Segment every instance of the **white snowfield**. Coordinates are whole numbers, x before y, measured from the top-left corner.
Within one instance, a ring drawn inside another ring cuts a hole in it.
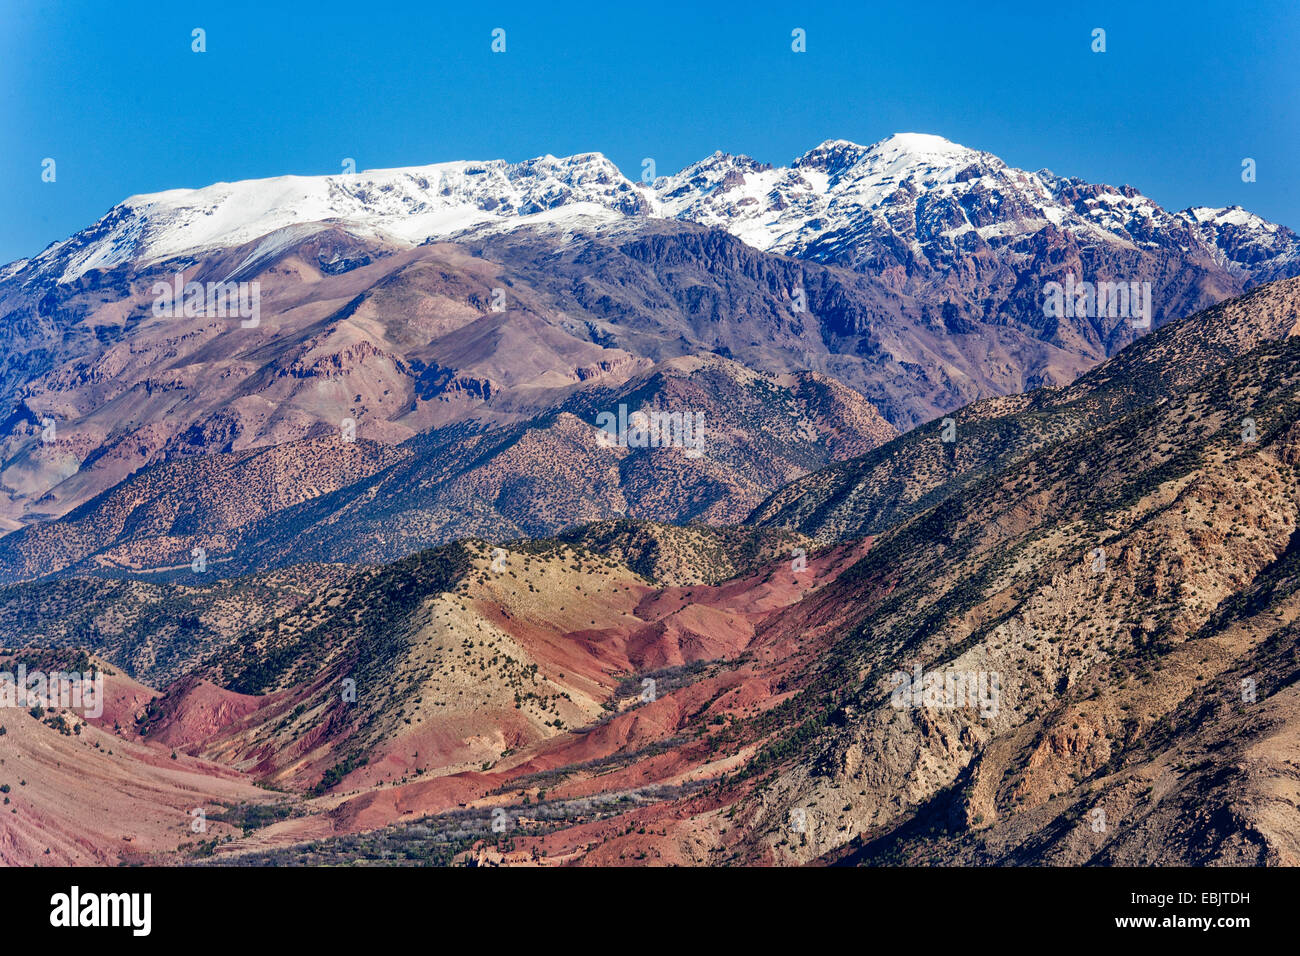
[[[1256,247],[1254,257],[1300,257],[1293,234],[1237,207],[1169,213],[1139,193],[1009,167],[997,157],[929,134],[901,133],[870,146],[829,139],[787,167],[769,167],[742,156],[718,153],[651,184],[632,182],[599,152],[558,158],[549,155],[519,163],[463,161],[326,176],[287,176],[138,195],[125,200],[92,226],[33,257],[0,270],[2,279],[29,265],[62,281],[127,262],[150,263],[264,240],[240,266],[262,258],[330,224],[358,234],[411,245],[477,228],[509,229],[548,222],[563,231],[641,216],[691,221],[723,228],[756,248],[795,255],[882,238],[907,245],[917,254],[979,239],[1000,241],[1049,227],[1074,233],[1085,241],[1157,246],[1166,234],[1182,247],[1199,237],[1214,257],[1233,268],[1235,262],[1219,248],[1227,232],[1235,245]]]

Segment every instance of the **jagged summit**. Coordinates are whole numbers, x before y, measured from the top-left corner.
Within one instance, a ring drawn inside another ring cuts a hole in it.
[[[564,157],[544,156],[512,164],[501,160],[456,162],[324,176],[283,176],[131,196],[86,230],[42,252],[33,262],[61,266],[61,278],[72,279],[93,268],[108,268],[125,262],[157,260],[192,251],[239,245],[294,225],[341,222],[361,234],[386,236],[414,243],[499,219],[528,219],[565,206],[617,216],[643,214],[650,208],[612,162],[597,152]]]
[[[1011,167],[996,156],[929,133],[899,132],[869,146],[828,138],[785,168],[720,151],[650,184],[633,182],[600,152],[522,160],[461,161],[327,176],[283,176],[131,196],[82,232],[0,272],[6,278],[30,267],[40,276],[68,282],[90,270],[233,247],[267,236],[268,251],[324,224],[340,225],[357,235],[413,244],[474,229],[510,229],[541,222],[598,224],[642,217],[684,220],[725,229],[756,248],[864,269],[951,265],[981,248],[1006,256],[1010,245],[1051,229],[1066,232],[1082,245],[1187,252],[1253,282],[1294,274],[1300,266],[1300,243],[1293,232],[1240,209],[1197,207],[1172,214],[1130,186],[1115,187]]]

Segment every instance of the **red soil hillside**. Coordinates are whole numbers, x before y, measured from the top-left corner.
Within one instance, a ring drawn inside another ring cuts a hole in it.
[[[655,588],[616,561],[567,545],[529,543],[526,549],[496,552],[484,545],[462,547],[460,572],[453,578],[430,578],[429,563],[406,563],[403,582],[414,589],[403,618],[387,618],[383,683],[352,670],[359,647],[372,639],[352,610],[377,599],[374,589],[399,587],[393,579],[375,577],[300,610],[243,645],[271,657],[301,646],[317,666],[298,661],[260,694],[237,693],[196,678],[178,682],[155,707],[146,738],[303,794],[326,784],[328,792],[305,800],[296,814],[226,848],[244,852],[383,827],[407,818],[473,807],[506,806],[523,794],[549,789],[552,797],[575,798],[659,786],[696,788],[754,752],[757,741],[727,738],[732,721],[759,714],[789,697],[793,672],[822,642],[773,624],[863,555],[867,544],[845,545],[808,558],[805,566],[784,559],[722,584]],[[208,677],[239,686],[253,670],[231,668],[232,655],[209,666]],[[339,688],[356,673],[357,700],[344,703]],[[332,634],[329,644],[312,638]]]
[[[115,864],[147,859],[153,855],[240,832],[220,819],[229,807],[246,803],[265,803],[275,799],[242,774],[214,762],[173,751],[161,743],[141,740],[134,731],[157,692],[96,661],[105,674],[103,715],[95,719],[76,709],[54,708],[35,716],[25,708],[5,708],[0,716],[0,787],[5,792],[0,812],[0,862],[6,865]],[[195,810],[203,811],[204,830],[195,833]],[[12,673],[8,658],[0,666]]]

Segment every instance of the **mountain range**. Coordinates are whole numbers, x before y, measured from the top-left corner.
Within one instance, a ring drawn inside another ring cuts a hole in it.
[[[1197,207],[1171,214],[1131,187],[1094,186],[1079,179],[1016,169],[992,155],[929,134],[901,133],[867,147],[829,139],[783,168],[720,152],[674,174],[634,183],[600,153],[541,157],[513,164],[501,160],[453,163],[317,177],[289,176],[132,196],[82,232],[6,269],[6,275],[28,267],[68,283],[91,271],[197,255],[259,242],[233,269],[246,269],[329,222],[368,238],[417,244],[483,227],[510,230],[529,223],[564,228],[583,221],[616,222],[630,218],[670,219],[723,228],[758,249],[880,273],[892,266],[952,264],[971,255],[1001,262],[1030,252],[1029,238],[1046,231],[1043,242],[1074,242],[1078,250],[1104,245],[1160,251],[1171,247],[1219,266],[1249,284],[1290,274],[1299,250],[1295,234],[1238,208]]]
[[[36,707],[5,714],[0,859],[7,863],[821,864],[1300,864],[1296,753],[1300,402],[1300,254],[1292,232],[1236,208],[1167,212],[1136,191],[1023,170],[934,136],[902,133],[868,147],[830,140],[781,169],[720,152],[673,175],[632,183],[599,154],[256,181],[131,197],[83,232],[0,270],[0,490],[0,666],[107,668],[104,719]],[[1123,314],[1043,308],[1050,282],[1151,283],[1151,328]],[[155,304],[179,282],[257,284],[259,316],[166,313]],[[700,415],[700,441],[648,441],[640,422]]]
[[[6,405],[0,476],[1,574],[11,580],[60,570],[124,545],[137,556],[92,558],[101,567],[167,567],[198,544],[171,524],[94,515],[121,508],[111,495],[163,468],[169,489],[189,501],[214,468],[251,485],[222,522],[206,525],[212,551],[234,546],[223,534],[293,508],[287,530],[361,508],[367,526],[394,513],[370,483],[398,480],[387,472],[397,458],[422,461],[435,450],[442,463],[402,481],[478,481],[495,449],[515,455],[500,470],[517,475],[524,455],[559,463],[595,434],[594,417],[629,401],[694,402],[728,452],[693,463],[684,498],[681,475],[632,474],[645,455],[598,456],[563,481],[584,503],[534,503],[531,521],[493,505],[506,481],[492,478],[475,507],[401,492],[418,513],[399,518],[400,544],[358,543],[353,553],[385,558],[467,534],[550,534],[575,521],[631,516],[655,520],[738,520],[785,481],[980,399],[1068,383],[1142,333],[1125,315],[1045,316],[1043,287],[1056,280],[1151,282],[1154,326],[1300,269],[1295,234],[1237,209],[1166,212],[1138,192],[1012,169],[993,156],[923,134],[900,134],[869,147],[830,140],[781,170],[722,153],[650,183],[632,183],[599,154],[507,162],[459,163],[326,177],[285,177],[131,197],[81,233],[0,271],[0,393]],[[259,326],[217,315],[159,316],[157,287],[182,282],[258,283]],[[736,445],[735,411],[714,401],[723,391],[687,387],[687,380],[729,376],[771,415],[789,416],[799,439],[762,427],[749,434],[794,444],[775,452],[749,441]],[[264,455],[255,475],[240,472],[247,452],[296,442],[298,476],[282,476]],[[131,533],[56,534],[67,554],[48,558],[43,534],[84,522],[123,521]],[[375,454],[336,456],[323,439],[343,436],[347,422]],[[822,423],[805,428],[789,401],[814,403]],[[278,559],[246,555],[245,568]],[[629,488],[653,489],[623,504]]]

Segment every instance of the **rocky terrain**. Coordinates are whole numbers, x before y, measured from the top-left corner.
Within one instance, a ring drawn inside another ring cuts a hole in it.
[[[161,686],[180,677],[241,630],[270,621],[315,595],[321,587],[346,581],[358,571],[353,565],[298,565],[267,573],[231,578],[210,574],[205,581],[192,574],[189,582],[140,578],[66,577],[0,588],[0,634],[14,647],[37,645],[46,648],[80,648],[112,661],[131,678]],[[760,540],[770,533],[753,531]]]
[[[1296,743],[1300,401],[1300,282],[1287,279],[1155,330],[1069,386],[977,402],[931,424],[879,444],[863,436],[838,465],[796,458],[775,413],[756,428],[791,464],[762,449],[744,460],[793,474],[739,528],[669,527],[613,514],[553,537],[469,539],[362,566],[342,577],[304,567],[205,587],[164,580],[213,629],[198,655],[166,649],[177,637],[157,632],[154,658],[186,663],[124,704],[116,732],[133,758],[231,779],[202,798],[233,827],[196,842],[183,831],[187,813],[164,795],[147,849],[158,862],[568,864],[1299,864]],[[791,392],[780,401],[724,403],[735,416],[795,408],[798,386],[713,358],[647,370],[644,387],[687,387],[695,374]],[[84,859],[56,839],[42,804],[19,803],[0,828],[6,860]],[[0,747],[25,770],[77,737],[19,709]],[[222,629],[208,610],[235,594],[257,595],[249,622]],[[144,658],[130,641],[108,640],[98,649],[115,669]],[[420,452],[418,438],[398,445],[384,473],[400,474]],[[49,778],[44,799],[75,803],[80,781]],[[321,516],[322,541],[337,491],[292,506]],[[57,579],[9,587],[30,608]],[[144,603],[133,582],[104,582],[118,588],[126,607]],[[254,523],[259,540],[274,541],[274,514]],[[359,525],[337,519],[335,536],[357,542]],[[104,836],[90,840],[100,858],[119,858]],[[269,796],[262,811],[243,788],[254,782]],[[709,499],[674,490],[669,497],[695,508]],[[370,498],[382,501],[385,485],[364,474]],[[313,560],[311,522],[298,558]],[[22,617],[35,645],[39,615]],[[480,490],[454,506],[493,499]],[[406,509],[415,494],[391,491]]]
[[[656,520],[734,521],[792,477],[791,463],[807,472],[982,399],[1066,385],[1151,328],[1300,270],[1296,235],[1237,208],[1166,211],[1136,190],[1011,168],[996,157],[930,135],[900,134],[870,146],[829,140],[780,169],[721,153],[649,183],[632,183],[600,154],[505,162],[463,162],[325,177],[282,177],[131,197],[75,236],[0,269],[0,530],[19,532],[64,519],[153,468],[182,486],[214,468],[244,468],[229,459],[188,470],[183,461],[289,446],[305,449],[305,471],[255,488],[239,525],[265,520],[356,483],[373,481],[397,460],[419,463],[421,484],[437,478],[424,453],[433,446],[477,457],[477,446],[545,434],[546,455],[570,449],[596,402],[646,390],[646,376],[682,376],[681,362],[714,355],[793,390],[824,418],[817,448],[788,448],[776,462],[712,460],[683,486],[666,468],[629,479],[657,501],[687,497],[690,507],[619,510],[618,502],[578,507],[535,488],[524,498],[557,519],[549,524],[462,506],[423,515],[395,541],[364,552],[381,561],[500,523],[505,534],[550,534],[568,521],[632,516]],[[1151,314],[1140,319],[1106,307],[1052,316],[1045,310],[1047,284],[1071,280],[1151,284]],[[160,292],[181,283],[258,290],[258,316],[160,307]],[[30,559],[46,545],[23,542],[4,561],[7,581],[60,571],[87,557],[84,544],[47,565]],[[386,447],[342,456],[334,474],[302,443],[347,435]],[[564,488],[590,502],[614,496],[605,464],[562,476]],[[165,559],[150,545],[123,566]]]
[[[493,429],[458,427],[429,431],[399,445],[334,436],[213,454],[181,456],[140,470],[60,519],[36,524],[0,538],[0,578],[18,582],[57,573],[136,574],[147,572],[197,584],[208,573],[243,573],[301,562],[379,562],[472,533],[495,541],[552,534],[574,524],[625,517],[665,522],[736,523],[782,484],[815,468],[872,449],[896,433],[856,392],[813,372],[777,377],[753,372],[718,355],[673,358],[615,387],[590,386],[535,420]],[[620,406],[630,415],[640,409],[695,416],[700,428],[672,447],[638,447],[597,427],[602,412],[617,416]],[[191,574],[195,549],[203,549],[207,569]]]
[[[960,488],[999,470],[1026,454],[1067,438],[1083,436],[1105,422],[1165,400],[1246,351],[1300,332],[1300,283],[1290,279],[1206,311],[1147,336],[1140,348],[1130,349],[1064,388],[1042,388],[1028,394],[988,400],[967,406],[951,418],[951,441],[944,441],[946,420],[936,420],[867,455],[820,471],[783,488],[750,516],[756,524],[795,528],[823,541],[878,532]]]

